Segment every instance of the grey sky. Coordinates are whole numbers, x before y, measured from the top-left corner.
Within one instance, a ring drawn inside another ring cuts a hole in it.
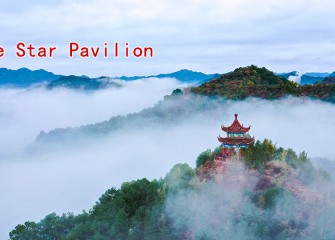
[[[335,49],[334,2],[330,0],[297,0],[293,1],[261,0],[184,0],[176,1],[150,0],[138,1],[132,0],[120,1],[112,0],[78,1],[71,0],[67,1],[48,1],[43,3],[36,1],[17,1],[9,3],[1,1],[0,20],[1,39],[0,43],[6,50],[6,56],[0,60],[0,66],[17,69],[24,66],[34,69],[44,68],[57,73],[68,74],[85,74],[91,76],[110,75],[136,75],[168,72],[186,68],[206,72],[227,72],[237,67],[253,64],[267,67],[276,72],[296,70],[303,72],[310,71],[334,71]],[[151,59],[118,58],[78,59],[80,58],[69,59],[67,55],[68,41],[75,41],[87,46],[102,46],[106,40],[111,45],[116,41],[122,43],[126,41],[131,45],[154,46],[155,57]],[[58,49],[53,59],[18,59],[15,55],[15,44],[20,41],[41,46],[56,45]]]

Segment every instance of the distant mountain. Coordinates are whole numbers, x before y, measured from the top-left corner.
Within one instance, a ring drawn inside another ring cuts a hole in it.
[[[302,85],[311,84],[311,85],[316,83],[319,82],[320,82],[330,75],[330,73],[324,72],[325,73],[313,72],[308,72],[304,74],[303,74],[301,78],[300,84]]]
[[[320,82],[323,84],[334,84],[335,82],[335,72],[332,73],[327,76],[328,77],[323,78]]]
[[[19,87],[25,87],[33,85],[38,83],[45,82],[49,82],[57,79],[63,75],[56,75],[50,72],[46,71],[42,69],[38,70],[30,70],[26,68],[21,68],[17,70],[13,70],[5,68],[0,68],[0,85],[5,85]]]
[[[78,88],[91,89],[98,89],[108,86],[117,85],[115,82],[111,83],[111,79],[119,79],[127,81],[133,81],[135,80],[153,77],[160,78],[175,78],[181,82],[190,83],[202,83],[208,81],[211,79],[221,76],[218,74],[205,74],[201,72],[197,72],[189,70],[184,69],[176,72],[166,74],[162,74],[146,76],[135,76],[127,77],[127,76],[108,78],[110,77],[104,77],[96,78],[92,79],[86,76],[75,76],[71,75],[66,77],[62,75],[57,75],[42,69],[38,70],[30,70],[26,68],[22,68],[17,70],[13,70],[4,68],[0,68],[0,86],[2,85],[18,87],[28,87],[37,84],[47,83],[47,88],[52,89],[59,86],[72,88],[74,89]],[[109,79],[108,83],[99,80],[103,79]],[[69,82],[71,79],[75,81],[73,84]]]
[[[223,76],[229,76],[236,71],[223,74],[206,74],[201,72],[197,72],[185,69],[171,73],[146,76],[133,76],[129,77],[125,76],[108,78],[110,77],[91,78],[84,76],[69,76],[57,75],[42,69],[38,70],[30,70],[26,68],[22,68],[17,70],[13,70],[5,68],[0,68],[0,86],[28,87],[34,85],[46,84],[47,89],[52,89],[56,87],[65,87],[75,89],[81,89],[90,90],[99,89],[112,86],[116,87],[121,85],[112,81],[115,79],[120,79],[126,81],[131,81],[153,77],[158,78],[174,78],[182,82],[189,83],[196,83],[201,84],[220,77]],[[300,85],[312,84],[320,82],[328,77],[335,77],[335,72],[331,74],[327,73],[310,72],[301,76]],[[289,79],[293,77],[298,77],[299,73],[296,71],[285,73],[271,73],[276,76],[285,79]],[[324,83],[328,84],[333,83],[333,79],[327,79]]]
[[[166,74],[162,74],[147,76],[137,76],[129,77],[123,76],[119,78],[119,79],[127,81],[131,81],[141,79],[153,77],[158,78],[175,78],[180,81],[182,82],[191,83],[198,82],[200,83],[205,82],[216,77],[221,76],[218,74],[205,74],[201,72],[197,72],[185,69],[179,71],[171,73]]]
[[[321,82],[324,79],[330,75],[330,73],[324,72],[323,73],[319,72],[307,72],[301,76],[300,83],[302,85],[311,84],[311,85],[317,82]],[[294,71],[287,73],[275,73],[275,75],[282,77],[288,80],[291,80],[290,77],[298,77],[300,72]]]
[[[334,72],[329,75],[327,76],[330,77],[335,77],[335,72]]]
[[[321,81],[323,82],[320,83],[327,84],[335,84],[335,72],[334,72],[332,73],[328,76],[328,77]]]
[[[312,85],[323,80],[325,77],[310,76],[310,75],[305,74],[301,76],[301,79],[300,84],[303,85],[310,84]]]
[[[335,76],[330,76],[321,81],[322,84],[335,84]]]
[[[93,79],[83,76],[81,77],[72,75],[70,76],[63,76],[58,79],[51,82],[44,86],[48,89],[52,89],[61,87],[66,88],[74,89],[91,90],[96,90],[111,87],[121,87],[121,85],[117,83],[106,77],[95,78]]]
[[[321,72],[308,72],[303,75],[314,77],[320,77],[325,78],[329,76],[331,74],[327,72],[319,73]]]
[[[332,79],[323,83],[331,84],[331,86],[326,86],[323,84],[300,86],[296,83],[276,75],[271,71],[265,68],[260,68],[251,64],[251,66],[238,68],[232,72],[219,77],[201,85],[201,86],[192,88],[191,92],[198,94],[210,96],[219,96],[231,99],[244,99],[248,97],[255,97],[267,99],[275,99],[290,95],[300,97],[310,97],[332,102],[335,102],[335,85]]]

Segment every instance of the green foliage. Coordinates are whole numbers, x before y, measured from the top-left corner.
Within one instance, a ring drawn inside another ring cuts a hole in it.
[[[16,226],[14,230],[9,233],[10,239],[13,240],[30,240],[34,239],[39,240],[41,239],[42,240],[42,238],[39,233],[40,233],[40,225],[34,222],[25,222],[24,224],[20,224]]]
[[[69,214],[59,216],[53,213],[47,216],[38,223],[30,222],[18,225],[10,234],[10,240],[28,240],[63,239],[65,240],[90,239],[165,239],[158,237],[162,235],[169,236],[169,232],[166,230],[168,222],[165,218],[163,213],[164,207],[163,203],[165,198],[166,192],[164,189],[164,182],[161,180],[154,180],[150,182],[145,178],[140,180],[124,183],[119,190],[113,188],[106,191],[99,199],[99,200],[90,212],[77,215]]]
[[[202,165],[206,163],[208,161],[210,161],[214,159],[214,155],[219,154],[221,154],[222,148],[223,147],[218,147],[214,149],[214,151],[210,150],[212,149],[207,149],[207,150],[201,153],[200,154],[197,158],[196,161],[196,168],[198,168]]]
[[[315,169],[310,160],[309,158],[308,160],[307,154],[305,151],[301,152],[298,156],[292,149],[288,149],[286,152],[285,161],[291,166],[296,169],[298,173],[297,178],[305,184],[308,184],[312,182],[317,178],[320,176],[321,172],[319,172]]]
[[[165,181],[169,191],[173,191],[175,192],[180,190],[181,189],[185,189],[190,187],[189,183],[191,179],[195,176],[195,170],[190,167],[189,165],[185,164],[176,164],[165,177]]]
[[[143,212],[141,208],[148,206],[156,199],[157,193],[160,186],[158,181],[149,182],[147,179],[140,179],[142,180],[133,181],[129,183],[123,183],[119,192],[117,196],[114,200],[116,207],[124,210],[125,214],[130,217],[134,216],[136,213],[140,217]]]
[[[70,213],[59,216],[54,213],[48,215],[38,223],[32,222],[27,222],[22,225],[22,224],[17,225],[15,229],[11,231],[9,235],[11,240],[29,240],[33,239],[40,240],[38,239],[44,240],[46,239],[51,240],[55,240],[60,239],[60,236],[64,236],[68,234],[75,226],[79,217],[77,218],[72,214]]]
[[[256,66],[252,65],[247,67],[235,69],[233,72],[223,75],[218,78],[203,84],[201,86],[192,88],[191,91],[197,94],[214,96],[214,95],[232,99],[244,99],[248,97],[257,97],[267,99],[275,99],[290,95],[299,97],[306,96],[332,102],[335,102],[335,84],[324,84],[320,83],[312,85],[307,85],[301,86],[296,83],[277,76],[272,72],[263,67],[259,68]]]
[[[179,95],[183,94],[183,91],[180,89],[178,88],[174,90],[173,91],[171,95]]]
[[[120,189],[111,188],[102,195],[91,210],[78,215],[74,215],[70,213],[59,216],[54,213],[48,215],[38,223],[32,222],[17,225],[9,234],[10,240],[97,240],[126,239],[130,240],[183,239],[185,233],[189,230],[185,224],[176,221],[166,209],[166,204],[173,198],[178,200],[178,196],[191,195],[186,204],[200,209],[198,213],[204,215],[206,208],[217,210],[223,209],[225,214],[232,214],[228,221],[224,215],[207,217],[204,221],[213,221],[213,229],[224,225],[229,229],[239,229],[232,234],[239,234],[243,236],[246,230],[251,239],[293,239],[306,228],[307,221],[297,221],[297,217],[300,210],[296,206],[300,200],[291,193],[284,183],[289,177],[295,176],[305,187],[316,179],[329,180],[329,174],[322,170],[316,170],[312,165],[305,152],[297,154],[291,149],[278,148],[269,140],[258,141],[243,151],[244,159],[247,166],[258,170],[256,175],[271,172],[267,176],[272,178],[273,183],[267,187],[255,189],[251,188],[242,189],[240,194],[233,188],[212,187],[213,182],[199,183],[194,169],[186,164],[176,164],[163,179],[149,181],[145,179],[123,183]],[[197,159],[197,167],[201,167],[206,161],[211,161],[215,154],[222,152],[219,146],[214,151],[208,150],[200,154]],[[315,239],[322,239],[317,236],[331,236],[327,239],[332,239],[335,234],[327,229],[325,234],[315,233]],[[213,239],[210,232],[201,235],[198,239]],[[321,219],[316,224],[322,225],[329,224]],[[182,219],[185,219],[185,206],[182,210]],[[179,201],[175,201],[172,207],[178,207]],[[233,174],[228,177],[234,178]],[[224,221],[220,222],[221,216]],[[199,199],[193,202],[195,198]],[[223,230],[222,234],[226,234]]]
[[[196,162],[196,166],[197,168],[204,164],[208,161],[213,159],[214,155],[210,149],[207,149],[207,150],[203,152],[197,157]]]
[[[249,167],[260,169],[264,167],[266,163],[272,160],[274,160],[276,153],[277,149],[275,145],[269,140],[264,138],[263,142],[258,141],[257,140],[255,144],[251,144],[248,148],[243,151],[244,160]]]
[[[280,187],[271,187],[264,190],[253,192],[251,195],[251,200],[258,206],[264,208],[274,207],[278,199],[286,197],[292,197],[292,195],[289,191],[284,188]]]
[[[321,170],[316,170],[308,157],[306,152],[304,151],[298,154],[290,148],[286,149],[281,148],[277,148],[270,140],[264,138],[263,142],[258,141],[254,144],[250,145],[248,148],[243,150],[244,161],[249,168],[254,168],[260,170],[264,169],[266,163],[275,160],[283,161],[284,162],[296,170],[297,174],[297,179],[301,181],[304,184],[309,184],[318,179],[329,181],[331,177],[327,171]]]

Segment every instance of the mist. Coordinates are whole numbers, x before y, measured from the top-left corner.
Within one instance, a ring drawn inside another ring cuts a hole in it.
[[[299,73],[298,71],[296,76],[291,76],[287,79],[289,80],[297,83],[300,84],[302,75],[304,74],[300,72]]]
[[[63,128],[84,125],[82,124],[94,123],[108,119],[113,116],[126,114],[136,112],[153,105],[165,95],[169,94],[176,88],[186,86],[173,79],[161,79],[149,78],[147,79],[127,82],[125,81],[117,81],[124,87],[118,88],[111,88],[95,91],[79,91],[62,88],[55,89],[51,91],[43,88],[21,89],[11,89],[6,88],[0,89],[0,156],[7,152],[16,152],[21,148],[34,141],[40,131],[49,131],[56,128]]]
[[[334,235],[335,211],[335,206],[333,202],[334,186],[334,181],[328,182],[315,180],[307,188],[295,179],[296,172],[283,161],[273,161],[268,163],[264,175],[272,169],[277,169],[277,173],[272,172],[272,177],[276,183],[275,187],[269,188],[264,192],[257,191],[257,183],[262,177],[255,172],[244,167],[242,163],[233,161],[225,164],[224,171],[216,175],[213,181],[199,182],[198,176],[190,182],[197,182],[194,189],[183,189],[175,193],[169,194],[166,201],[166,210],[169,217],[173,219],[174,229],[192,237],[187,239],[237,239],[241,240],[248,239],[258,240],[265,239],[333,239]]]
[[[36,137],[41,130],[48,131],[55,128],[73,126],[102,121],[117,115],[138,112],[144,108],[151,107],[174,89],[183,85],[172,79],[149,79],[127,83],[121,89],[110,89],[89,93],[78,92],[62,89],[54,91],[48,91],[40,89],[28,91],[5,89],[0,91],[2,98],[0,109],[1,137],[0,148],[4,156],[0,162],[0,188],[4,196],[0,201],[1,208],[0,223],[2,221],[1,238],[7,237],[9,232],[18,224],[29,220],[38,221],[51,211],[59,214],[66,212],[80,213],[83,209],[89,210],[103,193],[111,187],[118,187],[122,182],[147,177],[149,180],[162,177],[177,163],[186,163],[195,168],[195,159],[204,150],[218,146],[217,136],[222,133],[220,126],[232,124],[234,113],[239,113],[239,121],[246,126],[251,125],[250,134],[261,140],[265,138],[271,139],[279,147],[291,148],[298,152],[305,150],[310,157],[324,157],[335,160],[335,151],[330,145],[333,141],[331,134],[335,129],[333,122],[335,118],[335,106],[329,103],[307,99],[287,98],[273,101],[254,99],[239,101],[213,102],[214,109],[205,115],[201,112],[191,113],[181,121],[177,121],[169,125],[163,123],[158,126],[149,122],[141,128],[125,127],[102,138],[89,138],[82,146],[74,140],[70,147],[65,145],[50,151],[37,151],[32,154],[24,150]],[[185,102],[181,101],[170,109],[174,109]]]

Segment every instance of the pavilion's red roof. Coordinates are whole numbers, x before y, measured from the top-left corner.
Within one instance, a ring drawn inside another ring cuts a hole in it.
[[[231,126],[227,127],[226,127],[222,125],[221,128],[224,132],[237,133],[245,133],[249,131],[251,126],[247,127],[245,127],[239,123],[238,118],[237,120],[238,114],[235,114],[235,119]]]
[[[242,144],[240,145],[250,144],[254,142],[254,138],[241,138],[237,137],[235,138],[231,137],[227,137],[223,138],[220,136],[218,138],[219,142],[223,143],[224,144],[234,145],[236,146]]]

